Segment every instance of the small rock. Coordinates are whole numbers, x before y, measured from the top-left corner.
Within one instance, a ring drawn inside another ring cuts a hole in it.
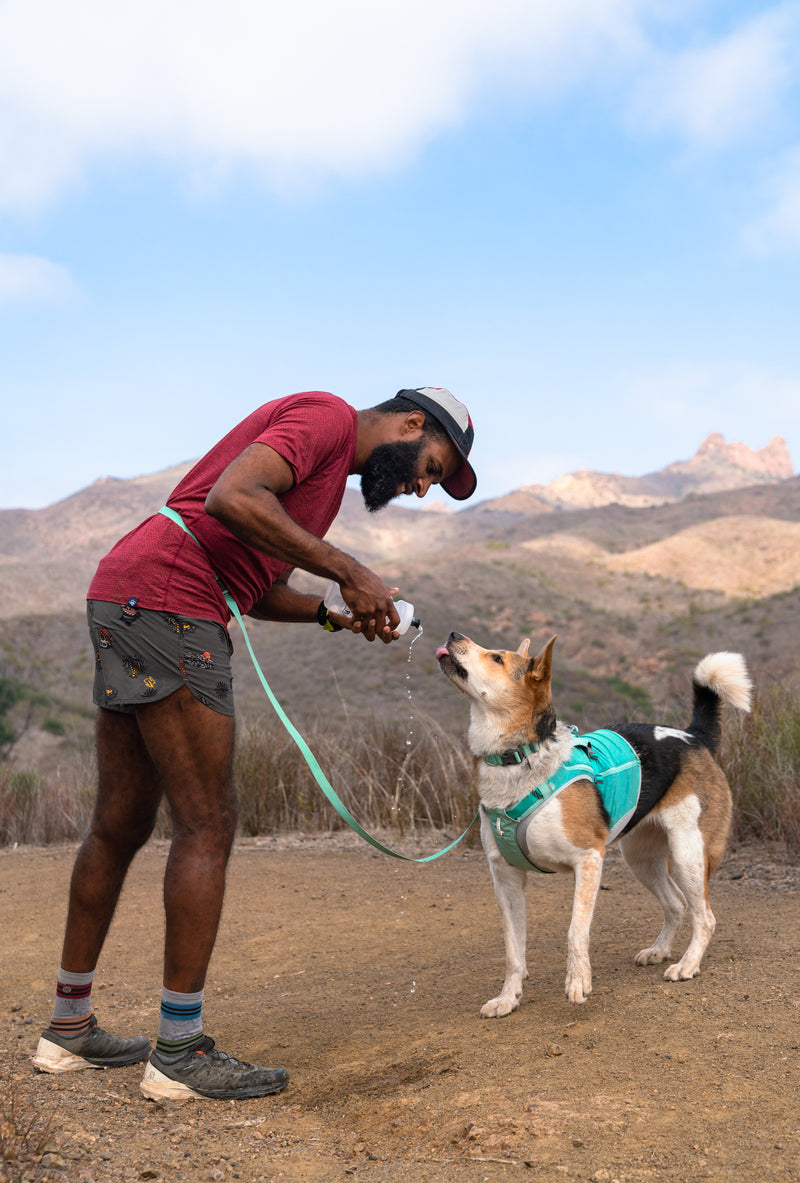
[[[67,1164],[65,1160],[61,1154],[53,1152],[47,1152],[42,1156],[41,1163],[42,1167],[48,1169],[61,1170],[65,1168]]]
[[[549,1044],[545,1050],[545,1054],[549,1057],[556,1057],[563,1054],[563,1050],[558,1044]]]

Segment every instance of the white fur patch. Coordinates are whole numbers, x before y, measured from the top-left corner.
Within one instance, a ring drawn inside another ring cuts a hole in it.
[[[745,712],[750,710],[752,683],[744,659],[740,654],[723,651],[707,655],[701,660],[694,672],[694,679],[699,685],[707,687],[729,704]]]
[[[688,744],[691,743],[692,736],[685,731],[662,726],[654,726],[654,738],[658,741],[669,737],[678,739]]]

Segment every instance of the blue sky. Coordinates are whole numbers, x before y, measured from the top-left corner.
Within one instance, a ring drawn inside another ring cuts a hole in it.
[[[581,468],[642,474],[691,455],[712,430],[757,449],[782,434],[800,468],[800,2],[773,4],[638,0],[406,0],[402,8],[355,0],[307,0],[289,7],[233,0],[225,5],[141,2],[127,10],[100,1],[26,0],[25,6],[0,2],[0,397],[3,421],[0,507],[48,505],[103,476],[136,476],[197,456],[257,404],[299,389],[328,388],[363,408],[411,385],[446,385],[472,409],[479,499]]]

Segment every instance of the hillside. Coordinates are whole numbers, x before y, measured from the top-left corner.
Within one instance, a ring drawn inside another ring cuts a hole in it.
[[[686,488],[687,470],[706,482],[712,457],[718,484],[728,464],[731,488],[697,493],[642,507],[617,503],[570,509],[548,504],[525,489],[454,512],[424,513],[395,504],[374,517],[364,511],[359,494],[349,490],[329,538],[370,564],[417,606],[424,632],[415,645],[370,646],[348,634],[331,635],[314,628],[253,622],[252,636],[274,690],[299,725],[319,717],[390,717],[412,728],[425,717],[448,729],[466,724],[466,705],[439,677],[433,654],[452,628],[491,646],[515,647],[528,632],[539,642],[557,632],[555,689],[559,713],[583,727],[643,713],[651,703],[669,713],[697,658],[714,648],[744,651],[758,679],[790,679],[798,668],[797,618],[800,600],[800,477],[776,475],[788,466],[774,440],[761,467],[743,465],[743,445],[711,446],[705,441],[700,462],[673,466]],[[45,746],[50,766],[90,730],[91,657],[86,639],[83,600],[96,561],[119,536],[160,505],[189,466],[128,481],[105,479],[44,510],[0,510],[0,676],[17,678],[50,699],[27,709],[28,733],[12,755],[17,766],[34,763]],[[244,721],[272,714],[239,642],[235,659],[236,693]],[[65,738],[41,737],[42,715],[63,724]],[[321,589],[321,581],[298,572],[300,586]],[[762,482],[741,486],[742,471]]]

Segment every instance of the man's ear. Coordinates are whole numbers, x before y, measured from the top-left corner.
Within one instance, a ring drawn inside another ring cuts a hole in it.
[[[555,634],[548,642],[538,655],[530,660],[528,675],[534,680],[544,682],[549,682],[551,677],[552,657],[554,645],[557,638]]]
[[[423,432],[425,421],[425,412],[420,409],[414,409],[405,415],[401,430],[402,436],[413,439],[418,437]]]

